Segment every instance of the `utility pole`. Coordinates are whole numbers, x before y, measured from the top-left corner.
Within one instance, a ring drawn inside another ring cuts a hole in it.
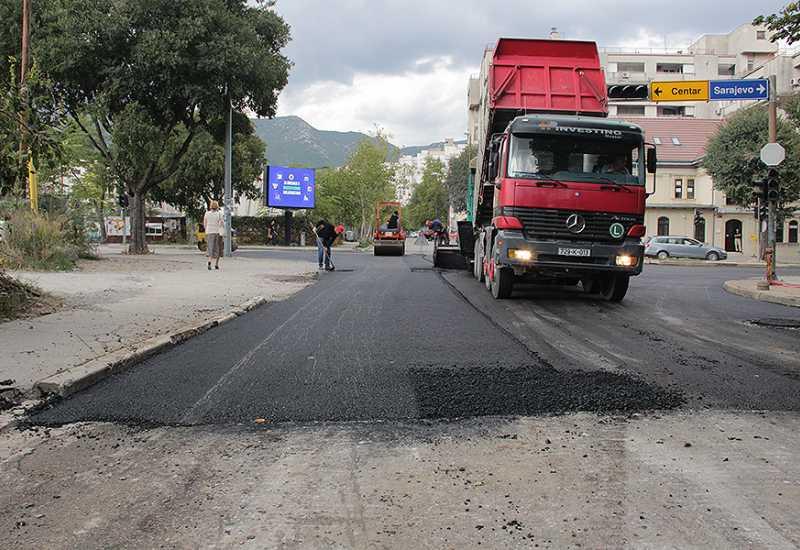
[[[229,88],[226,91],[226,119],[225,142],[224,175],[224,215],[225,227],[224,250],[224,256],[229,258],[232,254],[232,236],[231,219],[232,197],[232,108]]]
[[[768,263],[768,267],[767,280],[771,281],[776,279],[776,234],[777,200],[768,200],[768,226],[767,230],[768,244],[768,248],[771,249],[771,262]],[[768,143],[777,143],[777,94],[776,75],[769,76],[769,93],[768,114],[769,118],[768,129],[769,134],[768,139]]]
[[[19,165],[23,174],[26,168],[28,171],[28,194],[30,201],[30,205],[33,210],[37,210],[38,205],[37,200],[36,191],[33,187],[36,183],[33,176],[33,166],[29,159],[25,162],[23,167],[23,159],[29,157],[28,153],[28,146],[26,137],[28,130],[27,126],[29,118],[28,105],[27,80],[30,58],[30,34],[31,0],[22,0],[21,45],[20,78],[19,84],[24,106],[24,110],[20,126]]]

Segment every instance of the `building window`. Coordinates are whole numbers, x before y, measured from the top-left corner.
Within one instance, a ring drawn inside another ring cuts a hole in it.
[[[747,73],[749,73],[753,71],[754,67],[754,60],[751,56],[747,61],[747,70],[746,68]]]
[[[798,243],[798,221],[793,220],[789,222],[788,243]]]
[[[618,105],[617,108],[617,116],[645,116],[645,106],[631,105]]]
[[[681,144],[681,143],[678,137],[672,137],[671,140],[673,145],[680,146]]]
[[[780,243],[784,243],[784,224],[783,220],[777,220],[775,229],[776,237],[776,242]]]
[[[686,195],[687,199],[695,199],[695,180],[693,179],[687,179],[686,188]]]
[[[677,117],[686,115],[686,108],[683,106],[659,106],[657,109],[657,116],[662,117]]]
[[[737,204],[735,200],[731,197],[726,196],[725,199],[725,204],[728,206],[736,206]]]
[[[683,197],[683,180],[681,179],[675,179],[674,182],[674,198],[678,199],[682,199]]]
[[[645,73],[645,64],[642,62],[617,62],[617,72],[638,73]]]
[[[759,40],[765,40],[766,38],[766,31],[764,30],[757,30],[756,33],[756,39]]]
[[[675,63],[657,63],[656,68],[657,73],[669,73],[678,74],[683,72],[683,64]]]
[[[697,241],[705,242],[705,232],[706,226],[704,218],[700,217],[701,218],[697,218],[695,222],[694,237]]]
[[[735,76],[735,63],[720,63],[718,66],[718,76]]]
[[[657,223],[657,236],[665,236],[669,234],[669,218],[663,216],[658,218]]]
[[[658,137],[654,137],[653,140],[654,144],[659,145],[663,144],[662,143],[661,139]]]

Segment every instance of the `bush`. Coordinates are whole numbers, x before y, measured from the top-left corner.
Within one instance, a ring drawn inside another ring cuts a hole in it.
[[[9,215],[4,233],[4,238],[0,245],[0,267],[13,269],[54,270],[69,270],[74,268],[76,260],[83,257],[93,257],[94,252],[82,223],[67,215],[38,214],[25,209],[19,209]]]

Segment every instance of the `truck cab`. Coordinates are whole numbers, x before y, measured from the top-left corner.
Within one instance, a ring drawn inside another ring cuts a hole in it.
[[[621,121],[586,117],[555,116],[534,114],[515,117],[491,145],[489,177],[494,186],[492,221],[484,228],[476,251],[484,273],[495,286],[495,293],[508,295],[514,280],[521,277],[559,280],[570,283],[582,281],[584,288],[616,300],[624,298],[629,277],[641,273],[643,261],[644,210],[647,168],[643,132],[638,126]]]

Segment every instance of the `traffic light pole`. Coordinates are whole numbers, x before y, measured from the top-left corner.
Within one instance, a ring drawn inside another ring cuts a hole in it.
[[[777,200],[768,200],[768,222],[767,231],[768,247],[771,251],[770,259],[768,257],[767,274],[767,282],[777,279],[775,264],[776,266],[776,232]],[[776,76],[772,74],[769,78],[769,101],[768,105],[769,119],[769,143],[777,143],[777,95]]]

